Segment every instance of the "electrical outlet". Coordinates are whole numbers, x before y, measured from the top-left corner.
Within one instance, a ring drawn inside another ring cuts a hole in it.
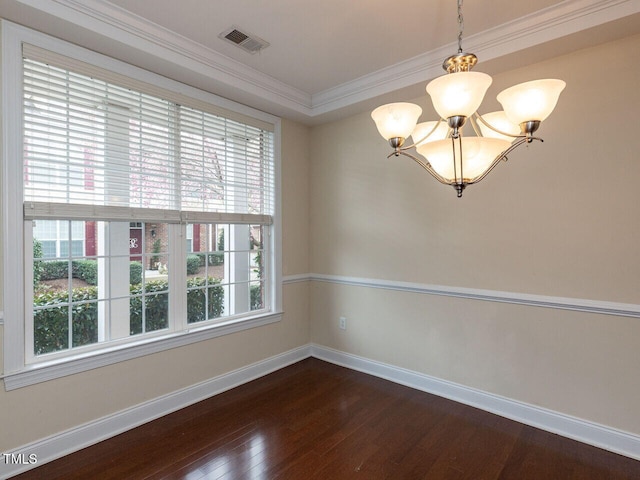
[[[344,317],[340,317],[339,320],[339,328],[343,330],[346,330],[346,318]]]

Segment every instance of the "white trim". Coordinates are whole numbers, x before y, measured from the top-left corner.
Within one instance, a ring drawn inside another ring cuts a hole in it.
[[[15,74],[22,71],[21,40],[5,21],[1,21],[1,39],[0,43],[2,68],[0,68],[2,77],[0,82],[2,99],[1,103],[2,113],[2,138],[0,142],[2,149],[2,215],[3,283],[4,333],[3,346],[4,372],[16,371],[22,368],[25,356],[24,347],[24,303],[7,300],[23,298],[24,276],[22,255],[17,255],[13,246],[22,246],[23,221],[22,216],[22,183],[8,180],[22,177],[20,162],[15,160],[22,157],[22,100],[23,96],[21,75]]]
[[[636,0],[568,0],[471,36],[465,38],[465,51],[474,53],[484,62],[514,53],[615,20],[640,12],[640,3]],[[324,114],[363,101],[420,83],[425,83],[431,79],[443,74],[441,61],[456,51],[457,44],[451,43],[353,80],[312,95],[312,108],[313,116]]]
[[[14,64],[10,65],[8,75],[12,75],[16,68],[22,69],[22,43],[27,43],[32,45],[78,61],[83,62],[144,83],[189,97],[194,100],[203,102],[274,125],[278,122],[280,117],[212,93],[180,82],[124,62],[116,58],[100,54],[69,42],[5,20],[1,20],[3,40],[9,40],[12,44],[6,48],[2,44],[3,54],[8,51],[14,59]],[[35,7],[49,5],[54,2],[36,2]],[[17,102],[19,106],[23,97],[19,96]],[[20,75],[20,89],[22,80]]]
[[[440,379],[421,373],[409,370],[339,351],[316,344],[311,344],[311,355],[322,360],[384,379],[487,411],[515,421],[636,459],[640,460],[640,436],[539,407]]]
[[[7,373],[4,378],[5,390],[8,391],[105,366],[151,354],[242,331],[266,325],[280,321],[282,317],[281,313],[261,315],[254,318],[231,321],[199,329],[195,326],[190,330],[169,334],[162,338],[154,337],[134,343],[128,343],[118,347],[108,348],[73,358],[68,356],[56,361],[29,365],[14,373]]]
[[[629,317],[640,318],[640,305],[596,300],[538,295],[521,293],[447,286],[405,282],[397,281],[310,273],[308,279],[314,281],[370,288],[376,288],[414,293],[454,297],[495,302],[575,311]]]
[[[49,2],[38,0],[17,0],[21,3],[111,38],[151,55],[167,60],[173,64],[210,78],[227,86],[268,100],[289,109],[307,115],[311,115],[311,95],[220,53],[136,15],[113,4],[97,0],[57,0]]]
[[[180,390],[154,399],[119,412],[48,437],[4,453],[23,454],[28,458],[30,454],[36,454],[38,462],[33,465],[8,465],[0,460],[0,478],[7,478],[107,439],[148,422],[268,374],[304,359],[310,356],[310,345],[299,347]]]
[[[147,54],[162,58],[182,68],[210,78],[221,85],[239,93],[238,101],[244,103],[257,98],[290,115],[310,119],[405,87],[422,83],[442,74],[441,61],[455,51],[455,44],[446,45],[372,73],[316,93],[305,92],[206,47],[112,4],[98,0],[58,0],[47,2],[36,0],[17,0],[21,3],[124,43]],[[464,39],[467,51],[473,51],[485,61],[498,58],[640,12],[640,3],[636,0],[567,0]]]
[[[306,282],[311,280],[311,276],[308,274],[295,274],[293,275],[287,275],[283,277],[283,279],[282,283],[286,285],[295,283]]]
[[[274,199],[274,212],[272,228],[266,230],[269,234],[270,250],[272,253],[269,257],[274,263],[271,269],[271,277],[269,281],[273,282],[273,288],[268,289],[273,293],[270,306],[273,311],[282,312],[283,310],[282,273],[282,258],[283,254],[282,233],[282,207],[283,203],[282,194],[282,126],[281,121],[278,117],[274,123],[274,190],[275,194]]]
[[[636,459],[640,459],[640,436],[591,422],[440,379],[434,377],[315,344],[307,344],[181,390],[165,395],[105,417],[73,428],[4,453],[22,454],[24,459],[35,453],[38,459],[38,465],[7,465],[0,461],[0,478],[7,478],[79,450],[195,403],[268,374],[309,357],[315,358],[381,378],[477,408],[547,431]]]
[[[274,297],[268,314],[247,316],[243,319],[229,318],[214,326],[199,328],[195,325],[189,330],[133,342],[127,345],[107,347],[99,352],[81,353],[58,360],[25,366],[25,339],[24,322],[26,306],[19,302],[6,302],[11,298],[22,298],[25,275],[21,255],[15,255],[15,245],[22,245],[22,183],[5,180],[22,176],[20,162],[13,161],[22,156],[22,43],[26,42],[39,47],[55,50],[59,54],[96,65],[147,83],[179,93],[272,124],[275,131],[274,148],[274,188],[280,189],[281,121],[278,117],[180,83],[24,27],[0,19],[1,26],[2,74],[2,139],[2,176],[6,184],[2,190],[2,225],[5,237],[3,242],[4,262],[3,279],[12,278],[11,282],[4,282],[5,316],[3,321],[5,389],[9,390],[111,364],[129,359],[279,321],[282,309],[281,278],[281,219],[274,218],[270,236],[275,244],[271,250],[276,255],[272,278]],[[280,215],[281,203],[280,192],[275,190],[275,214]],[[255,221],[254,216],[244,215],[237,218],[242,221]],[[270,216],[259,216],[260,220],[271,223]],[[46,209],[46,205],[35,203]],[[198,214],[195,218],[205,218]]]

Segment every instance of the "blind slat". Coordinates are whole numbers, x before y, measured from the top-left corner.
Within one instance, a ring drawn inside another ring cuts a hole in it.
[[[145,208],[156,217],[155,210],[166,211],[197,210],[201,218],[249,223],[242,215],[270,219],[273,202],[273,132],[263,128],[262,121],[243,123],[244,116],[223,117],[224,110],[207,108],[200,110],[191,104],[182,104],[166,96],[158,96],[133,88],[145,86],[84,64],[66,59],[41,49],[24,45],[24,200],[32,206],[44,201],[73,207],[38,207],[37,211],[50,216],[78,212],[109,217],[108,209],[112,208],[116,217],[137,218],[129,209]]]
[[[113,72],[104,69],[30,44],[23,43],[23,56],[44,64],[54,65],[92,78],[99,78],[105,81],[131,90],[144,92],[152,96],[167,99],[177,104],[187,106],[226,118],[232,119],[265,131],[273,132],[274,126],[267,122],[202,101],[177,92],[172,91]]]

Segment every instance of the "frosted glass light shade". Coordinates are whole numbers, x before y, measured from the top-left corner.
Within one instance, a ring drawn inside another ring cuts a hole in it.
[[[482,115],[482,119],[490,125],[498,130],[507,134],[516,136],[521,133],[520,127],[509,120],[504,111],[496,111]],[[481,122],[477,122],[482,134],[486,138],[495,138],[505,140],[512,143],[515,139],[513,138],[495,131]]]
[[[387,140],[398,137],[405,139],[409,137],[414,129],[418,119],[423,110],[417,105],[409,103],[390,103],[377,108],[370,114],[375,123],[380,134]]]
[[[459,72],[444,75],[433,80],[426,86],[426,91],[431,97],[434,107],[437,112],[443,119],[447,119],[453,116],[459,116],[470,117],[479,107],[487,90],[492,82],[492,78],[488,75],[480,72]]]
[[[519,84],[504,90],[498,94],[497,99],[502,105],[507,116],[512,122],[518,125],[524,122],[533,121],[543,121],[548,117],[555,107],[560,94],[567,84],[564,81],[555,79],[542,79]]]
[[[511,146],[509,141],[494,138],[472,137],[461,137],[463,158],[462,163],[463,178],[460,177],[461,171],[460,167],[461,163],[460,146],[459,140],[448,139],[431,142],[418,146],[417,151],[427,159],[435,171],[447,180],[454,182],[471,181],[485,172],[491,165],[497,156]],[[455,174],[454,171],[454,160],[453,153],[455,149]],[[452,149],[452,141],[454,146]]]
[[[438,122],[436,121],[430,121],[428,122],[424,122],[417,124],[411,135],[414,142],[420,142],[416,145],[421,145],[425,143],[441,140],[446,138],[449,128],[447,124],[441,121],[435,131],[432,131]],[[429,138],[425,138],[428,134]]]

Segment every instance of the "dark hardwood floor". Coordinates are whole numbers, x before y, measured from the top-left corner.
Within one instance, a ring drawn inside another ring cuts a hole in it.
[[[640,462],[505,419],[464,405],[314,359],[309,359],[184,409],[16,477],[21,480],[34,479],[315,479],[537,479],[640,479]]]

